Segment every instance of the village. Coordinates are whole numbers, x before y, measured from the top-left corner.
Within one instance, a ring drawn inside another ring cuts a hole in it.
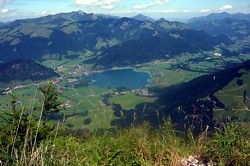
[[[16,86],[5,88],[5,89],[1,91],[1,95],[6,95],[10,94],[16,89],[22,88],[25,86],[21,85],[16,85]]]
[[[113,92],[112,95],[115,96],[123,95],[133,93],[138,96],[145,97],[151,97],[155,94],[149,92],[148,88],[143,88],[145,89],[139,89],[129,90],[129,89],[118,91]]]

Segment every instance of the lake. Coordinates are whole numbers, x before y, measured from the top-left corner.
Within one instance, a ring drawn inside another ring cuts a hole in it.
[[[124,87],[128,89],[137,89],[145,87],[149,82],[150,82],[151,78],[150,74],[146,72],[141,72],[131,68],[127,68],[125,69],[109,70],[99,73],[95,73],[92,75],[88,76],[84,76],[83,79],[88,80],[92,80],[92,85],[103,87],[113,88]]]

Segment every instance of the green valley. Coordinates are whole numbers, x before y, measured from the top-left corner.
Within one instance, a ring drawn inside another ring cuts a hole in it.
[[[250,100],[250,51],[249,14],[237,14],[219,13],[191,19],[188,23],[167,20],[163,18],[156,20],[140,14],[134,17],[120,17],[75,11],[73,12],[55,14],[32,19],[17,20],[0,25],[0,125],[0,164],[33,165],[115,165],[119,162],[123,165],[178,165],[188,155],[195,154],[194,158],[203,162],[225,165],[242,164],[248,164],[249,148]],[[41,160],[45,156],[46,160]]]

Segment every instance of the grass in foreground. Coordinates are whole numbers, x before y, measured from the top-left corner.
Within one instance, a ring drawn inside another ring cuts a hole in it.
[[[207,161],[211,164],[218,165],[249,165],[250,152],[249,131],[239,124],[235,123],[228,124],[210,133],[207,129],[197,137],[193,136],[191,131],[184,133],[175,130],[171,120],[167,119],[164,124],[157,129],[146,123],[140,126],[132,126],[129,128],[93,132],[84,129],[75,131],[67,128],[61,129],[59,124],[53,127],[46,120],[46,115],[51,112],[55,112],[58,105],[57,100],[57,93],[49,86],[41,88],[44,99],[41,110],[41,114],[38,119],[31,114],[25,113],[25,109],[17,110],[15,106],[16,102],[15,96],[12,99],[12,111],[6,112],[6,116],[1,116],[0,127],[0,165],[96,165],[168,165],[173,166],[180,165],[183,158],[192,155]]]
[[[248,139],[249,133],[244,128],[239,125],[234,123],[225,126],[216,132],[209,138],[207,130],[197,138],[194,138],[191,133],[187,134],[188,136],[174,130],[170,121],[168,120],[163,126],[156,130],[146,123],[137,127],[131,126],[130,128],[113,131],[106,131],[103,133],[92,133],[91,137],[86,131],[74,136],[75,131],[70,134],[65,134],[65,130],[56,130],[46,139],[39,143],[33,151],[26,151],[26,153],[15,151],[15,155],[8,160],[4,160],[1,158],[0,162],[3,165],[92,165],[165,165],[173,166],[180,165],[183,158],[191,155],[209,162],[212,165],[249,165],[250,149],[250,144]],[[7,155],[7,151],[1,151],[1,156],[5,154]],[[88,139],[84,136],[88,135]]]

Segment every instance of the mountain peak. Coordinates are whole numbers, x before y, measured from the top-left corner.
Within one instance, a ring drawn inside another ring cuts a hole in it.
[[[230,13],[223,11],[225,12],[218,13],[221,14],[226,15],[230,15]]]
[[[150,17],[140,14],[137,15],[133,17],[132,18],[136,20],[142,21],[146,21],[153,22],[156,21]]]
[[[206,16],[199,17],[195,17],[189,20],[189,23],[196,21],[213,20],[217,20],[232,19],[241,19],[250,20],[250,14],[241,14],[243,13],[231,14],[226,12],[223,12],[219,13],[212,13]]]
[[[86,13],[81,10],[77,11],[77,13],[81,15],[85,15]]]
[[[161,19],[157,20],[157,22],[163,22],[167,21],[167,20],[163,18],[159,18]]]
[[[231,16],[232,15],[226,12],[223,12],[219,13],[212,13],[206,17],[209,17],[213,19],[222,19],[227,18]]]

